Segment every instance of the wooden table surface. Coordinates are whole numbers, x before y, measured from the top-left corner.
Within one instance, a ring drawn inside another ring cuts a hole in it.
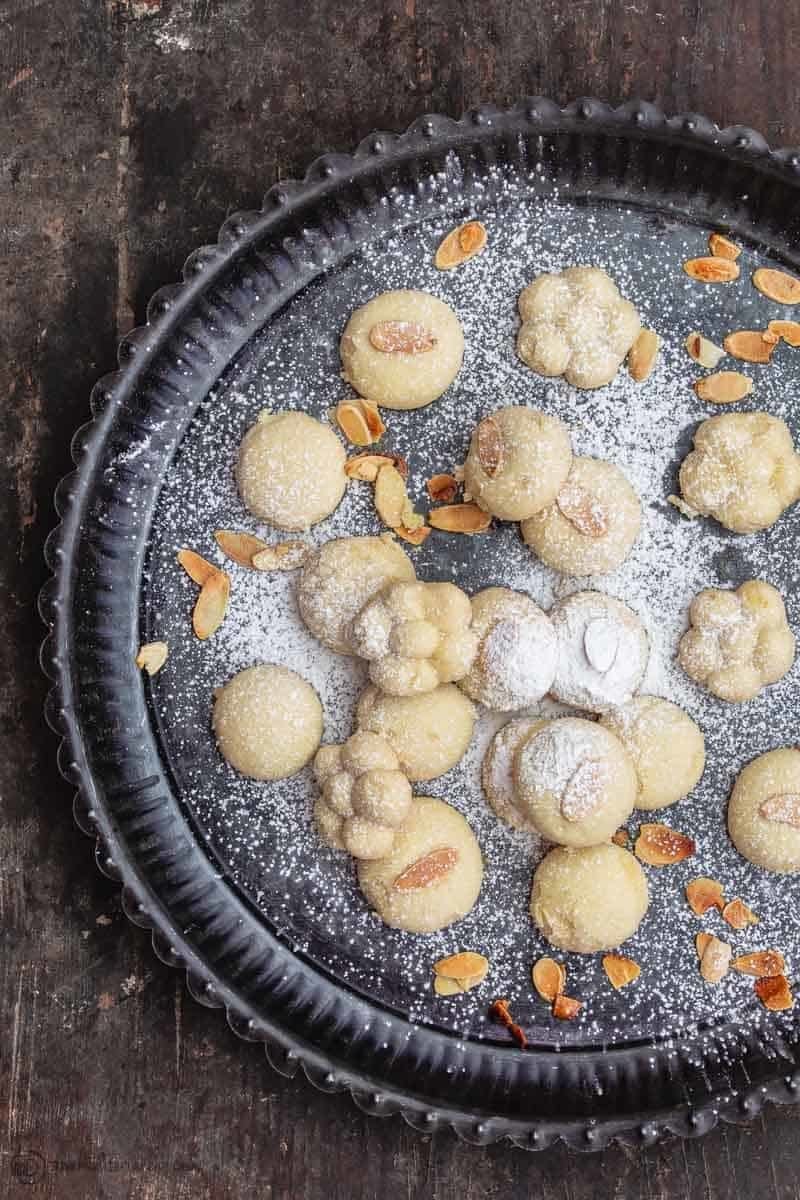
[[[753,1125],[721,1128],[702,1141],[671,1141],[646,1152],[621,1147],[587,1158],[559,1148],[534,1156],[503,1145],[482,1149],[462,1145],[448,1132],[422,1137],[396,1117],[383,1122],[361,1115],[345,1097],[320,1095],[301,1079],[288,1083],[270,1071],[259,1048],[237,1041],[220,1015],[198,1007],[119,911],[118,893],[94,868],[90,845],[71,823],[71,790],[56,773],[55,746],[40,717],[45,688],[35,663],[42,631],[32,609],[43,578],[42,542],[53,524],[52,489],[69,467],[69,435],[87,416],[91,383],[113,365],[117,338],[142,318],[154,288],[177,278],[187,252],[213,237],[228,212],[256,206],[273,180],[296,175],[322,150],[347,150],[374,128],[401,129],[426,109],[455,114],[484,100],[506,105],[524,94],[543,93],[562,101],[590,93],[618,102],[638,95],[672,111],[696,109],[723,123],[752,124],[774,144],[800,143],[800,6],[778,0],[155,0],[0,0],[0,394],[3,398],[0,505],[5,533],[0,561],[4,634],[0,641],[0,1200],[33,1195],[68,1200],[217,1200],[224,1197],[326,1200],[517,1198],[763,1198],[800,1196],[800,1126],[796,1109],[772,1109]]]

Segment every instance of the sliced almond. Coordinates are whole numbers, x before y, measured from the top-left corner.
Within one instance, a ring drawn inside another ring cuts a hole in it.
[[[724,371],[715,374],[709,375],[695,381],[693,386],[698,398],[706,402],[723,405],[738,402],[753,392],[753,381],[742,373],[733,371]]]
[[[718,983],[729,972],[732,950],[730,944],[712,935],[704,948],[700,961],[700,974],[707,983]]]
[[[767,298],[784,305],[792,305],[800,303],[800,279],[780,270],[761,268],[755,271],[752,278],[754,286]]]
[[[361,401],[346,400],[339,403],[333,411],[334,418],[341,431],[348,440],[355,445],[362,446],[370,445],[379,440],[379,435],[375,436],[370,428],[365,409]]]
[[[440,244],[435,255],[434,264],[438,269],[447,270],[457,266],[481,252],[487,244],[487,231],[480,221],[470,221],[451,231]]]
[[[712,907],[722,911],[724,904],[724,894],[722,885],[716,880],[706,877],[698,877],[688,883],[685,890],[686,897],[690,907],[695,915],[702,916]]]
[[[344,467],[345,473],[349,478],[361,481],[374,483],[377,477],[378,472],[382,466],[394,466],[404,480],[408,476],[408,465],[405,459],[397,455],[363,453],[352,457],[347,460]]]
[[[431,351],[437,343],[436,337],[420,323],[411,321],[382,321],[370,328],[369,340],[373,348],[383,353],[392,354],[398,353],[414,355]]]
[[[602,964],[609,981],[614,989],[619,990],[639,977],[641,969],[635,961],[625,956],[614,954],[605,954],[602,960]]]
[[[575,999],[562,994],[558,994],[553,1002],[552,1009],[552,1013],[555,1018],[561,1020],[571,1020],[575,1018],[582,1007],[583,1003]]]
[[[709,250],[712,256],[730,260],[736,260],[741,254],[741,248],[725,236],[716,232],[712,232],[709,237],[708,242]]]
[[[482,469],[487,476],[493,477],[503,468],[505,457],[505,448],[501,429],[498,423],[492,416],[483,419],[477,426],[475,433],[478,460]]]
[[[467,978],[480,975],[482,979],[487,974],[489,966],[488,960],[484,955],[474,952],[461,952],[441,959],[435,963],[433,968],[435,975],[455,980]]]
[[[305,542],[294,540],[267,546],[253,556],[252,565],[258,571],[290,571],[300,569],[312,548]]]
[[[608,777],[606,764],[600,759],[585,759],[576,768],[565,785],[560,804],[561,815],[568,821],[577,821],[589,816],[603,799],[603,789]]]
[[[431,500],[437,503],[449,503],[455,499],[458,489],[458,483],[454,476],[450,474],[443,473],[432,476],[427,482],[427,490]]]
[[[373,441],[378,441],[386,431],[386,427],[383,421],[377,404],[369,399],[361,398],[359,404],[362,411],[368,428],[373,438]]]
[[[724,347],[728,354],[737,359],[753,363],[766,364],[770,362],[771,356],[779,340],[776,334],[767,332],[748,330],[740,330],[728,335],[724,340]]]
[[[800,830],[800,793],[777,793],[768,797],[760,806],[759,813],[767,821],[789,825]]]
[[[206,580],[202,587],[194,608],[192,620],[194,631],[199,639],[204,640],[213,635],[222,623],[226,614],[230,592],[230,577],[224,572],[215,570],[215,574]]]
[[[694,854],[696,847],[693,839],[665,825],[657,823],[646,823],[641,826],[635,845],[635,854],[641,861],[653,866],[671,865],[684,860]]]
[[[473,503],[463,503],[445,506],[430,511],[428,515],[428,522],[433,528],[449,532],[468,534],[484,533],[491,525],[491,515],[483,510]]]
[[[647,329],[642,329],[628,354],[628,368],[631,378],[636,382],[643,382],[649,377],[657,359],[662,339],[654,331]]]
[[[608,510],[601,500],[585,488],[574,482],[567,481],[562,487],[556,498],[556,503],[560,512],[578,532],[585,536],[597,539],[606,535],[609,528],[609,515]]]
[[[699,960],[702,960],[703,955],[708,945],[712,939],[713,935],[706,932],[700,932],[696,935],[695,942],[696,952]]]
[[[541,998],[547,1002],[552,1004],[558,995],[562,993],[566,982],[566,972],[564,966],[550,957],[542,957],[533,965],[531,974],[533,985]]]
[[[783,975],[757,979],[754,985],[754,990],[764,1006],[770,1011],[783,1011],[793,1007],[794,1000],[788,979]]]
[[[614,834],[611,839],[614,844],[622,848],[627,849],[630,842],[630,836],[626,828],[619,828]]]
[[[168,644],[162,641],[156,641],[141,645],[134,663],[141,670],[145,670],[149,676],[153,676],[162,668],[167,660],[169,651]]]
[[[692,332],[688,336],[684,344],[687,351],[691,358],[701,366],[707,369],[715,369],[725,354],[725,350],[697,332]]]
[[[766,949],[745,954],[734,959],[731,965],[738,972],[759,978],[782,975],[786,970],[784,957],[779,951],[772,949]]]
[[[458,851],[451,847],[444,847],[432,851],[418,859],[397,876],[392,886],[395,890],[403,892],[425,889],[438,883],[450,873],[458,860]]]
[[[768,331],[774,334],[788,345],[795,348],[800,347],[800,323],[795,321],[774,320],[769,322],[768,327]]]
[[[614,621],[602,616],[588,622],[584,631],[583,642],[584,653],[588,663],[596,671],[601,674],[605,674],[611,669],[617,658],[620,646],[619,627]]]
[[[393,529],[404,525],[408,528],[414,528],[414,522],[407,523],[404,519],[409,503],[405,482],[397,468],[392,465],[380,466],[375,483],[375,506],[378,514],[387,526]]]
[[[267,548],[267,544],[262,540],[248,533],[235,531],[217,530],[213,535],[220,548],[226,556],[241,566],[252,568],[254,555]]]
[[[462,986],[460,981],[456,979],[452,979],[436,976],[433,983],[435,993],[440,996],[450,996],[460,994],[465,990]]]
[[[177,560],[187,574],[194,582],[202,587],[208,579],[219,573],[219,569],[201,556],[192,550],[185,548],[178,551]]]
[[[397,526],[394,530],[398,537],[411,544],[417,546],[421,545],[427,539],[431,532],[431,528],[424,524],[413,529],[409,529],[403,526]]]
[[[737,897],[730,901],[722,910],[722,918],[734,929],[739,931],[750,925],[759,924],[759,919],[741,899]]]
[[[688,260],[683,264],[684,270],[691,278],[706,283],[726,283],[739,279],[740,271],[738,264],[733,261],[712,255],[711,257],[700,257]]]

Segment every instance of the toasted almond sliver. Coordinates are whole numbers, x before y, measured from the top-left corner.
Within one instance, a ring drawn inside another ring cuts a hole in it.
[[[742,330],[729,334],[724,340],[724,347],[727,353],[733,357],[742,361],[763,364],[769,363],[775,347],[779,340],[776,334],[755,330]]]
[[[558,993],[553,1002],[552,1009],[552,1013],[555,1018],[562,1020],[570,1020],[575,1018],[582,1007],[584,1003],[575,999]]]
[[[298,569],[302,566],[310,551],[311,547],[305,542],[294,540],[267,546],[253,556],[252,565],[257,571],[290,571]]]
[[[775,793],[768,797],[760,806],[759,813],[767,821],[789,825],[795,828],[800,828],[800,793]]]
[[[785,971],[785,962],[784,957],[779,951],[772,949],[766,949],[745,954],[734,959],[731,966],[740,973],[760,978],[765,977],[782,975]]]
[[[712,935],[704,948],[700,961],[700,974],[707,983],[718,983],[729,972],[732,950],[730,944]]]
[[[662,339],[654,331],[647,329],[642,329],[628,354],[628,368],[631,378],[636,382],[643,382],[649,377],[657,359]]]
[[[408,476],[408,464],[400,455],[372,454],[367,452],[352,457],[347,460],[344,467],[345,473],[349,478],[361,481],[375,483],[379,469],[383,466],[394,466],[404,480]]]
[[[686,897],[690,907],[695,915],[702,916],[711,908],[716,908],[721,911],[724,905],[724,894],[722,885],[716,880],[706,877],[698,877],[688,883],[685,890]]]
[[[771,1011],[783,1011],[793,1007],[794,999],[788,980],[784,975],[772,976],[755,980],[754,989],[765,1008]]]
[[[438,883],[452,871],[458,859],[458,851],[451,847],[444,847],[432,851],[418,859],[397,876],[393,884],[394,889],[401,892],[425,889]]]
[[[701,366],[707,369],[715,369],[725,354],[725,350],[697,332],[692,332],[688,336],[684,344],[687,351],[691,358]]]
[[[427,482],[427,489],[430,499],[436,503],[450,503],[455,499],[459,484],[453,475],[445,473],[433,475]]]
[[[457,266],[479,253],[485,248],[487,241],[487,231],[480,221],[470,221],[451,231],[440,244],[435,255],[434,264],[438,269],[447,270]]]
[[[641,969],[635,961],[625,956],[614,954],[605,954],[602,960],[602,964],[608,979],[612,986],[618,991],[639,977]]]
[[[476,428],[475,434],[478,460],[482,469],[487,476],[493,477],[503,468],[505,456],[505,450],[502,432],[498,423],[493,417],[489,416],[483,419]]]
[[[634,849],[637,858],[649,865],[658,866],[670,865],[681,861],[694,854],[696,847],[694,840],[686,835],[660,823],[648,823],[641,825]]]
[[[433,528],[449,532],[468,534],[484,533],[491,525],[491,515],[483,510],[473,503],[463,503],[445,506],[430,511],[428,515],[428,522]]]
[[[703,931],[697,934],[695,940],[695,946],[698,959],[702,961],[703,955],[708,945],[712,939],[713,935]]]
[[[213,537],[225,555],[233,561],[242,566],[252,568],[254,555],[267,548],[267,544],[262,540],[249,533],[236,531],[216,530]]]
[[[753,392],[753,381],[742,373],[733,371],[724,371],[697,379],[693,385],[698,398],[704,401],[722,405],[738,402]]]
[[[348,440],[355,445],[364,446],[372,444],[378,440],[371,432],[363,406],[357,401],[341,401],[333,411],[334,417],[341,431]]]
[[[169,651],[168,644],[163,641],[155,641],[141,645],[135,660],[135,664],[141,670],[145,670],[149,676],[155,675],[164,665],[167,660]]]
[[[379,469],[376,480],[374,501],[376,510],[383,521],[389,528],[396,528],[404,524],[404,514],[409,501],[404,480],[398,470],[392,465],[384,465]]]
[[[722,918],[735,930],[741,930],[750,925],[759,924],[759,919],[741,899],[737,897],[730,901],[722,910]]]
[[[709,250],[712,256],[731,260],[735,260],[741,255],[741,248],[725,236],[716,232],[712,232],[709,237],[708,242]]]
[[[630,841],[630,836],[626,828],[619,828],[614,834],[611,839],[613,843],[622,848],[628,849]]]
[[[688,260],[683,264],[684,270],[691,278],[706,283],[725,283],[737,280],[741,272],[738,264],[732,261],[718,257],[712,256],[710,257],[700,257]]]
[[[187,574],[194,582],[202,587],[209,578],[216,574],[220,573],[218,568],[191,549],[183,548],[177,554],[177,560]]]
[[[605,536],[609,528],[609,512],[601,501],[585,488],[574,482],[567,480],[556,497],[557,507],[566,520],[580,533],[587,537],[598,538]]]
[[[454,954],[441,959],[434,964],[433,970],[436,975],[452,979],[461,979],[479,975],[484,977],[488,971],[489,965],[488,959],[482,954],[467,951]]]
[[[558,995],[562,993],[566,982],[566,972],[564,966],[550,957],[542,957],[533,965],[531,974],[533,985],[541,998],[547,1002],[552,1004]]]
[[[369,331],[369,340],[373,348],[383,353],[399,353],[411,355],[429,352],[435,347],[437,340],[433,334],[420,323],[411,321],[390,321],[377,322]]]
[[[450,996],[463,993],[464,989],[459,980],[436,976],[433,983],[435,993],[440,996]]]
[[[586,758],[579,763],[565,784],[561,795],[560,808],[561,814],[566,821],[577,821],[589,816],[603,799],[603,786],[608,777],[605,762],[599,759]]]
[[[795,348],[800,347],[800,322],[779,320],[769,321],[768,328],[768,332],[773,333],[788,345]]]
[[[792,305],[800,303],[800,279],[785,272],[773,269],[760,268],[755,271],[752,278],[754,286],[767,298],[784,305]]]
[[[195,635],[203,641],[213,635],[222,623],[226,613],[230,592],[230,578],[225,572],[217,571],[203,584],[194,608],[192,620]]]
[[[409,529],[403,526],[397,526],[394,530],[398,537],[412,545],[417,546],[422,545],[431,533],[431,528],[424,524],[413,529]]]
[[[378,441],[386,431],[386,427],[383,421],[377,404],[369,399],[361,398],[358,402],[363,414],[368,428],[372,436],[374,441]]]

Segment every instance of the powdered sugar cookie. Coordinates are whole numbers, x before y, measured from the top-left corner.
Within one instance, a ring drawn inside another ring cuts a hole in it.
[[[383,407],[406,410],[420,408],[437,399],[454,380],[462,364],[464,344],[462,328],[456,315],[447,304],[426,292],[411,290],[398,290],[383,293],[354,312],[348,322],[341,339],[340,350],[344,377],[359,394]]]
[[[550,614],[558,646],[558,661],[551,693],[556,699],[579,708],[595,712],[602,712],[626,703],[638,688],[645,673],[649,652],[648,638],[642,622],[635,612],[616,598],[596,591],[582,591],[571,595],[554,607]]]
[[[482,784],[487,800],[498,817],[513,828],[540,836],[532,823],[523,816],[517,806],[514,773],[514,758],[519,745],[536,731],[548,724],[546,720],[521,718],[509,722],[498,730],[490,743],[482,763]]]
[[[637,780],[633,762],[619,739],[599,724],[582,718],[566,717],[547,722],[543,727],[533,730],[518,746],[514,760],[515,804],[518,811],[546,840],[566,846],[591,846],[607,841],[632,812],[637,795]]]
[[[314,689],[295,672],[280,666],[265,664],[248,668],[238,673],[216,693],[213,710],[213,727],[221,753],[233,767],[251,778],[262,780],[275,780],[294,775],[310,761],[320,743],[323,727],[322,706]]]
[[[566,951],[585,953],[614,949],[635,933],[648,908],[649,898],[647,883],[643,870],[634,855],[610,842],[603,845],[579,848],[557,847],[549,852],[534,872],[530,909],[532,919],[541,933],[553,946]]]
[[[409,814],[397,833],[391,853],[381,860],[358,863],[358,882],[368,902],[387,925],[417,933],[430,933],[446,927],[466,915],[473,907],[479,894],[483,875],[483,862],[477,841],[464,817],[443,801],[429,797],[414,797]]]
[[[788,874],[800,871],[800,750],[794,747],[775,749],[758,757],[743,768],[736,781],[728,807],[728,827],[731,838],[739,853],[755,865],[774,872]]]
[[[552,686],[555,675],[557,650],[555,633],[546,614],[525,594],[501,587],[486,588],[472,598],[472,631],[478,639],[478,649],[471,669],[459,684],[467,694],[488,708],[500,711],[514,711],[538,702]]]
[[[297,594],[300,616],[311,632],[328,647],[342,654],[354,654],[349,638],[352,621],[368,600],[388,584],[397,580],[414,581],[416,574],[413,564],[398,543],[389,534],[378,537],[343,537],[326,542],[307,557],[300,575]]]
[[[347,482],[344,470],[346,455],[342,444],[330,428],[305,413],[291,411],[278,413],[263,412],[242,440],[236,471],[237,484],[244,504],[259,519],[285,530],[304,530],[328,517],[341,501]]]
[[[691,717],[674,703],[657,697],[641,695],[635,697],[626,704],[602,715],[600,724],[619,738],[633,761],[637,775],[638,785],[635,807],[644,810],[655,810],[667,807],[688,795],[700,780],[705,766],[705,747],[703,733]]]
[[[317,752],[314,762],[314,774],[322,793],[315,802],[314,814],[320,837],[333,848],[346,850],[357,859],[373,859],[383,857],[391,852],[398,828],[409,814],[412,798],[411,786],[401,770],[397,756],[384,738],[363,730],[354,734],[341,746],[324,746]]]
[[[523,520],[551,504],[566,480],[573,459],[569,431],[560,419],[530,408],[508,406],[483,419],[473,433],[464,469],[465,492],[483,509],[501,520]]]
[[[372,686],[366,689],[358,703],[357,722],[359,729],[367,729],[382,736],[393,748],[407,777],[413,781],[432,779],[445,773],[460,761],[471,741],[476,715],[472,704],[454,684],[444,684],[429,692],[407,696],[393,696],[384,694]]]
[[[641,504],[637,494],[621,470],[614,464],[598,459],[578,457],[573,459],[569,475],[552,504],[523,522],[521,528],[524,540],[544,563],[564,574],[577,576],[600,575],[615,570],[626,558],[639,533],[641,525]]]

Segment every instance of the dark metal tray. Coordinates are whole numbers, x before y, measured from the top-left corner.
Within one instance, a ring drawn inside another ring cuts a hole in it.
[[[260,213],[241,213],[226,221],[216,246],[198,249],[187,261],[182,284],[160,289],[148,307],[148,324],[122,341],[119,371],[99,381],[91,397],[93,419],[74,436],[75,469],[55,496],[61,524],[47,542],[47,561],[55,575],[41,593],[41,614],[51,631],[43,646],[42,665],[53,683],[46,718],[61,738],[58,764],[77,790],[75,819],[96,841],[100,869],[123,884],[124,908],[133,921],[153,930],[154,949],[165,962],[185,969],[190,992],[202,1003],[225,1008],[234,1031],[264,1044],[273,1067],[289,1075],[300,1068],[325,1091],[349,1090],[360,1107],[379,1116],[397,1112],[421,1130],[451,1124],[464,1139],[486,1143],[503,1136],[534,1149],[561,1137],[580,1149],[600,1148],[616,1136],[649,1143],[669,1131],[690,1135],[758,1113],[765,1099],[792,1102],[798,1087],[798,1032],[792,1017],[768,1019],[738,996],[686,1018],[679,1006],[625,1013],[623,1002],[600,995],[596,962],[575,968],[584,995],[595,995],[592,1021],[560,1029],[517,994],[533,1048],[522,1054],[483,1018],[488,992],[457,1010],[436,1005],[420,981],[441,948],[478,947],[480,920],[420,953],[416,941],[365,923],[357,898],[340,908],[330,897],[355,893],[335,856],[320,855],[320,874],[307,867],[308,843],[277,838],[274,814],[306,813],[295,783],[265,796],[237,782],[215,755],[205,707],[212,687],[246,662],[250,642],[245,619],[227,642],[199,647],[188,633],[189,592],[171,565],[177,544],[209,551],[211,528],[245,526],[229,477],[232,454],[242,431],[266,402],[324,410],[337,396],[335,337],[352,305],[386,286],[430,286],[430,252],[440,234],[468,214],[484,215],[506,242],[509,296],[586,224],[585,257],[636,261],[636,238],[659,242],[669,263],[702,244],[701,228],[721,225],[746,243],[749,258],[800,266],[800,155],[770,151],[758,134],[739,128],[721,131],[699,115],[670,118],[645,103],[615,109],[584,99],[563,110],[535,97],[505,113],[485,108],[459,120],[423,117],[404,135],[374,134],[351,156],[325,156],[313,164],[303,182],[274,186]],[[476,362],[426,440],[427,409],[391,424],[396,449],[416,454],[421,478],[458,460],[473,417],[535,385],[492,356]],[[512,579],[519,550],[511,530],[503,530],[488,555],[473,542],[433,538],[415,560],[423,578],[452,571],[470,589]],[[508,895],[490,891],[480,916],[498,941],[506,904],[518,929],[531,868],[519,843],[501,843],[492,818],[477,818],[486,857],[508,862]],[[740,761],[785,738],[798,697],[786,688],[770,709],[756,707],[736,738]],[[650,258],[638,271],[651,321],[677,324],[687,297]],[[524,206],[551,206],[550,245],[536,244],[537,263],[515,253],[515,224]],[[754,569],[743,542],[716,535],[709,550],[717,579],[736,583]],[[149,682],[133,666],[138,644],[158,635],[171,642],[169,668]],[[767,546],[784,589],[791,589],[796,528],[787,519]],[[708,786],[722,796],[735,769],[721,720]],[[355,498],[352,509],[323,526],[319,536],[368,530],[369,512]],[[595,420],[591,397],[576,415],[563,389],[542,387],[542,401],[571,419]],[[721,809],[700,806],[676,823],[713,838]],[[528,966],[537,952],[534,934],[522,931],[504,953]],[[511,302],[490,317],[506,342],[514,320]],[[730,313],[716,295],[706,315],[722,329]],[[692,433],[689,424],[664,467],[667,480]],[[456,307],[469,314],[471,293],[454,274]],[[459,774],[430,785],[448,798],[462,787]],[[335,667],[320,655],[312,666],[336,686]],[[328,738],[346,734],[345,720],[329,713]],[[766,900],[770,880],[740,876]],[[659,944],[660,969],[681,969]],[[652,587],[670,587],[669,559]],[[645,936],[661,943],[657,924]]]

